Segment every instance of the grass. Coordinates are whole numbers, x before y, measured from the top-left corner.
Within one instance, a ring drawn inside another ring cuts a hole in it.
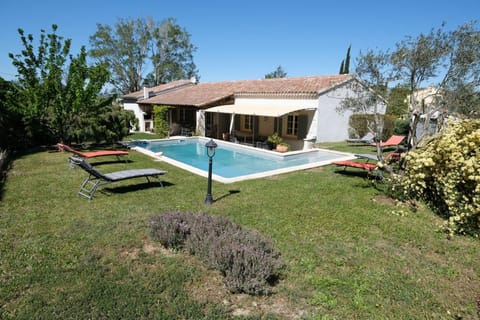
[[[456,237],[450,240],[437,230],[442,220],[422,206],[414,213],[388,199],[368,180],[358,176],[335,173],[332,166],[232,184],[213,183],[214,205],[203,205],[207,184],[205,179],[132,151],[129,162],[100,163],[96,167],[105,172],[129,168],[157,167],[168,171],[163,188],[131,180],[104,187],[91,202],[76,194],[85,173],[78,169],[67,169],[67,154],[55,152],[38,152],[19,157],[13,161],[3,188],[0,210],[0,319],[60,318],[209,319],[229,319],[238,315],[248,319],[451,319],[459,317],[474,320],[477,316],[476,298],[480,295],[480,248],[478,240],[465,237]],[[242,225],[256,229],[273,239],[287,266],[271,297],[254,297],[229,294],[222,285],[220,276],[190,256],[165,250],[148,237],[148,217],[171,210],[227,215]],[[359,152],[339,143],[331,147],[345,151]]]

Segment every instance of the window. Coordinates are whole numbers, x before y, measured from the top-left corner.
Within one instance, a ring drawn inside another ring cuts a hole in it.
[[[297,136],[298,132],[298,116],[296,115],[288,115],[287,119],[287,123],[286,134],[290,136]]]
[[[245,115],[243,118],[244,122],[243,123],[243,130],[248,131],[252,131],[253,129],[253,117],[249,115]]]

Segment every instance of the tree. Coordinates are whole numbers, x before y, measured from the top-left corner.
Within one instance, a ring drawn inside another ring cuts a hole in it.
[[[144,84],[151,86],[171,81],[193,77],[198,77],[196,67],[193,61],[193,54],[196,49],[190,42],[190,34],[178,25],[174,19],[169,18],[158,24],[150,18],[133,20],[119,19],[113,28],[107,25],[97,24],[97,31],[90,38],[91,49],[89,54],[99,61],[107,63],[112,75],[111,83],[122,93],[138,91]]]
[[[137,91],[141,89],[150,42],[150,34],[145,21],[140,19],[134,20],[119,19],[114,28],[108,25],[97,24],[97,31],[90,38],[90,44],[92,48],[88,53],[99,62],[107,63],[112,76],[111,82],[121,93],[125,93]]]
[[[351,45],[347,48],[346,58],[341,62],[339,74],[349,74],[350,64],[350,57]]]
[[[396,44],[396,49],[391,56],[391,63],[400,81],[406,85],[409,89],[409,104],[410,108],[409,113],[409,118],[411,121],[407,140],[411,148],[415,148],[417,144],[417,136],[416,131],[421,115],[425,113],[421,109],[421,105],[419,105],[416,95],[424,82],[436,76],[439,70],[442,66],[442,60],[447,51],[447,35],[441,28],[436,30],[432,30],[427,34],[421,34],[415,38],[408,36],[403,40]]]
[[[436,30],[432,29],[428,34],[420,34],[417,38],[407,37],[396,45],[396,50],[392,53],[391,62],[397,73],[400,82],[406,84],[410,91],[410,108],[409,112],[410,128],[408,139],[411,148],[415,149],[418,143],[416,129],[421,116],[425,116],[424,127],[428,127],[431,114],[441,109],[444,114],[451,112],[461,113],[466,116],[478,113],[478,89],[480,85],[480,53],[478,49],[480,45],[480,31],[474,28],[476,23],[472,22],[461,26],[450,32],[444,31],[444,24]],[[432,94],[441,97],[440,103],[433,109],[427,110],[417,103],[416,94],[427,82],[433,82],[437,79],[441,79],[434,87],[438,89]],[[421,139],[429,134],[426,129]]]
[[[0,77],[0,154],[3,149],[13,150],[24,145],[23,132],[24,134],[24,127],[22,124],[22,116],[18,112],[18,108],[17,108],[19,101],[17,100],[18,96],[15,85],[11,82],[7,81]],[[0,169],[1,171],[1,164]]]
[[[394,82],[403,87],[408,88],[409,104],[408,118],[410,121],[408,139],[409,149],[415,149],[418,143],[417,138],[417,126],[422,116],[424,117],[424,127],[429,127],[430,115],[441,109],[443,114],[455,112],[464,116],[478,117],[480,113],[478,104],[480,83],[480,33],[473,22],[461,26],[454,31],[446,32],[443,25],[437,29],[433,29],[428,33],[414,37],[408,36],[396,44],[396,49],[392,53],[370,50],[367,54],[359,56],[356,74],[375,92],[384,95],[388,89],[387,84]],[[419,103],[418,94],[425,85],[433,83],[439,79],[435,86],[436,90],[431,95],[441,97],[440,102],[431,108]],[[357,99],[347,99],[343,104],[343,108],[354,110],[367,101],[364,96]],[[430,133],[425,129],[422,138],[426,137]]]
[[[59,108],[62,84],[63,69],[69,55],[71,40],[69,39],[65,40],[56,34],[57,26],[52,24],[52,33],[47,35],[43,29],[41,31],[38,48],[33,44],[34,38],[31,34],[26,35],[22,29],[18,30],[24,49],[20,54],[15,55],[10,52],[9,56],[12,60],[13,65],[17,68],[18,75],[17,90],[19,104],[16,107],[18,113],[22,115],[22,120],[25,126],[26,141],[34,145],[52,142],[52,117]]]
[[[154,41],[152,48],[150,57],[153,65],[153,71],[147,75],[147,79],[150,79],[150,85],[157,85],[181,79],[188,79],[194,77],[198,79],[198,73],[195,65],[193,61],[193,54],[197,48],[190,43],[190,35],[187,30],[179,26],[174,18],[168,18],[158,25],[150,18],[148,24]]]
[[[473,118],[480,117],[479,91],[480,85],[480,46],[480,31],[475,28],[475,22],[471,22],[461,26],[456,30],[451,33],[448,41],[447,70],[440,86],[442,90],[444,106],[451,112]]]
[[[84,46],[76,57],[70,54],[71,39],[64,39],[56,34],[57,26],[53,24],[52,33],[48,34],[41,30],[39,45],[35,47],[33,34],[25,35],[23,30],[19,29],[21,40],[25,48],[20,54],[9,54],[13,64],[17,68],[18,80],[15,84],[16,104],[10,101],[10,109],[14,109],[21,117],[25,129],[27,145],[33,145],[48,144],[60,141],[69,142],[73,139],[77,141],[96,140],[106,129],[101,123],[101,119],[111,111],[113,97],[100,97],[100,91],[110,77],[105,64],[98,64],[88,67],[86,61],[87,53]],[[127,112],[123,112],[119,117],[129,119],[133,118]]]
[[[287,74],[280,65],[279,65],[276,70],[265,75],[265,79],[280,78],[284,78],[288,75]]]
[[[390,89],[388,95],[388,100],[387,109],[386,113],[389,114],[394,115],[398,117],[407,115],[408,111],[408,105],[407,98],[410,91],[408,87],[404,85],[397,85]]]
[[[356,74],[361,80],[352,82],[349,87],[355,94],[342,100],[339,107],[337,108],[337,112],[343,113],[348,110],[353,113],[362,114],[373,114],[372,120],[367,125],[369,131],[374,133],[377,138],[382,137],[383,123],[379,108],[386,103],[383,98],[386,94],[387,84],[392,78],[391,70],[389,68],[389,54],[385,52],[376,53],[370,49],[365,55],[360,52],[357,63]],[[377,144],[377,157],[382,160],[382,151],[378,142]]]

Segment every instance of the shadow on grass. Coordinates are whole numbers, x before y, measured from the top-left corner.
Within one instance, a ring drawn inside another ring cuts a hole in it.
[[[229,190],[228,193],[221,196],[215,199],[214,198],[214,202],[217,202],[225,198],[234,194],[237,194],[241,192],[238,190]]]
[[[159,184],[158,182],[154,181],[150,182],[146,182],[142,183],[116,187],[106,187],[100,190],[99,191],[108,195],[108,193],[122,194],[151,188],[162,188]],[[174,185],[174,184],[166,181],[162,181],[163,187],[169,187]]]
[[[107,160],[92,162],[88,162],[93,166],[99,166],[111,164],[122,163],[129,164],[127,163],[132,163],[135,161],[128,159],[113,159],[111,160]]]
[[[367,171],[353,170],[347,170],[339,169],[334,171],[334,173],[339,174],[346,176],[359,177],[370,180],[379,181],[377,180],[382,180],[382,177],[377,175],[376,173],[372,173]]]
[[[6,181],[6,179],[7,173],[10,168],[11,164],[11,160],[7,155],[0,152],[0,201],[3,200],[4,189],[4,185]]]

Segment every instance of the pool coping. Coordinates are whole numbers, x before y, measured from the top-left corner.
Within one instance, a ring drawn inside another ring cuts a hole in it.
[[[343,152],[319,148],[314,148],[306,150],[299,150],[282,153],[279,153],[275,151],[258,148],[251,146],[229,142],[223,140],[213,139],[218,145],[225,144],[247,149],[279,157],[284,157],[312,152],[320,151],[342,155],[342,156],[331,160],[327,160],[279,169],[272,170],[230,178],[225,178],[214,173],[215,165],[213,165],[212,180],[226,184],[242,181],[263,178],[291,172],[305,170],[330,164],[335,161],[342,161],[355,159],[354,154]],[[141,147],[140,146],[131,147],[131,149],[152,157],[156,161],[162,161],[203,177],[208,178],[208,172],[194,167],[165,156],[160,152],[156,153]],[[175,136],[165,139],[160,139],[144,140],[147,141],[165,141],[179,139],[202,139],[206,142],[210,140],[210,138],[202,137],[194,137]]]

